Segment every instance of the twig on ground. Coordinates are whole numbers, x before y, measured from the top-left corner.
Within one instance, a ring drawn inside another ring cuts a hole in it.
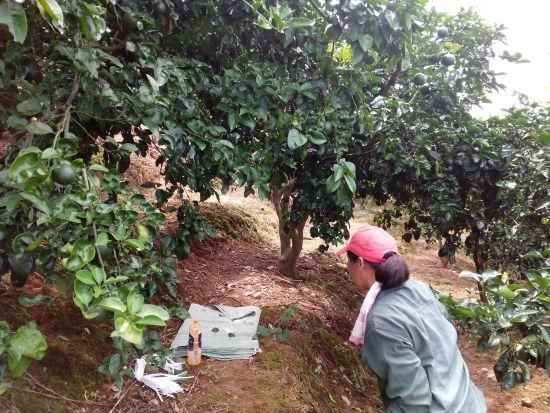
[[[113,413],[114,412],[116,408],[119,404],[124,398],[129,391],[133,386],[133,382],[126,390],[118,399],[114,406],[113,406],[109,412],[109,413]]]
[[[41,383],[29,373],[27,372],[24,377],[24,379],[41,388],[50,393],[52,398],[60,399],[69,402],[77,404],[84,404],[88,403],[99,404],[99,403],[90,401],[70,399],[58,393],[52,389],[46,386]],[[39,393],[42,394],[44,393]]]
[[[199,372],[195,377],[195,378],[191,387],[187,393],[187,394],[184,400],[182,405],[184,406],[193,390],[198,379],[201,374],[201,372]]]
[[[79,404],[85,404],[89,402],[84,401],[80,401],[71,399],[61,396],[56,396],[56,395],[30,389],[22,387],[12,386],[12,388],[20,390],[31,393],[37,394],[42,396],[51,398],[64,401],[70,403],[74,405],[79,406]]]

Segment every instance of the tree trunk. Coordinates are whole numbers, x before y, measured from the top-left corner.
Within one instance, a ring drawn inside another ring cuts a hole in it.
[[[439,257],[443,268],[448,268],[448,259],[445,257]],[[443,246],[443,243],[441,239],[439,239],[439,248],[440,250]]]
[[[477,235],[474,240],[473,258],[477,273],[480,274],[484,271],[484,260],[481,258],[480,253],[479,239]],[[483,286],[479,281],[477,284],[481,302],[487,303],[488,301],[487,297],[484,290]]]
[[[277,214],[280,244],[280,256],[278,266],[280,273],[285,276],[292,278],[296,276],[296,265],[303,246],[303,233],[307,218],[296,224],[289,223],[285,229],[285,220],[286,216],[290,210],[290,194],[294,186],[294,181],[291,181],[281,188],[272,187],[272,195],[271,199],[275,208]]]

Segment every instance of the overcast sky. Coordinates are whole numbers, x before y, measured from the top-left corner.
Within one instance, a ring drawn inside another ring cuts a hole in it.
[[[550,0],[430,0],[430,4],[439,11],[451,13],[455,13],[462,7],[467,8],[471,7],[479,13],[489,24],[502,24],[506,27],[507,45],[498,46],[497,55],[500,55],[503,50],[507,50],[512,54],[519,52],[531,63],[519,64],[513,64],[498,58],[492,63],[492,69],[498,72],[506,72],[506,75],[499,77],[500,83],[507,85],[507,90],[491,96],[492,104],[487,104],[480,110],[476,110],[475,113],[484,116],[499,114],[499,109],[512,106],[517,100],[513,95],[514,90],[527,94],[531,100],[542,102],[550,102],[550,23]]]

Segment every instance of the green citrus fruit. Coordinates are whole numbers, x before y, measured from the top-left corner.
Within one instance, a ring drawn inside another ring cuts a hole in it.
[[[425,96],[429,95],[431,93],[431,89],[429,85],[425,84],[420,89],[421,94]]]
[[[122,20],[126,28],[132,29],[136,28],[137,24],[137,20],[134,15],[129,12],[125,12],[122,16]]]
[[[166,12],[167,8],[165,3],[162,0],[155,3],[154,8],[156,13],[159,14],[163,14]]]
[[[59,167],[55,169],[52,175],[54,182],[60,185],[64,186],[69,185],[74,182],[76,176],[76,172],[72,165],[64,164]]]
[[[21,253],[23,254],[8,254],[8,259],[11,269],[11,281],[13,285],[17,287],[21,287],[25,284],[29,274],[33,270],[34,266],[34,260],[31,254]]]
[[[375,63],[375,59],[376,60],[373,54],[369,53],[367,53],[364,58],[365,63],[368,65]]]
[[[441,62],[444,66],[451,66],[455,64],[456,59],[454,55],[450,53],[447,53],[442,57]]]
[[[421,86],[425,84],[427,80],[427,76],[425,74],[421,73],[417,73],[414,77],[413,80],[414,84],[418,86]]]
[[[441,56],[437,54],[433,54],[435,55],[430,55],[428,58],[429,63],[434,65],[439,63],[441,59]]]
[[[437,34],[438,38],[445,38],[449,36],[449,32],[448,28],[442,26],[437,29]]]

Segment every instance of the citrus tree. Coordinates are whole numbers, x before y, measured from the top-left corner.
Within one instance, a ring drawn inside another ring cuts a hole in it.
[[[250,63],[250,54],[235,60],[220,73],[223,80],[216,108],[227,115],[227,127],[238,146],[234,154],[247,156],[234,175],[247,194],[255,191],[272,201],[278,216],[281,245],[280,271],[288,275],[294,274],[303,239],[303,230],[307,219],[311,224],[311,237],[319,236],[327,243],[338,243],[348,236],[347,223],[351,217],[355,199],[371,195],[380,205],[391,199],[395,208],[379,216],[379,224],[389,226],[392,218],[405,212],[412,216],[407,237],[419,237],[422,233],[415,217],[423,215],[427,238],[435,235],[452,240],[447,245],[456,245],[455,239],[464,228],[463,222],[455,218],[452,199],[456,198],[457,174],[453,165],[441,159],[454,155],[457,144],[463,145],[468,157],[476,156],[482,143],[476,142],[478,122],[468,114],[472,106],[484,102],[488,92],[502,87],[489,67],[495,42],[503,40],[502,27],[490,28],[472,11],[464,11],[454,17],[426,10],[423,2],[353,3],[336,5],[302,2],[278,7],[260,4],[255,8],[257,25],[264,30],[251,37],[249,49],[255,59]],[[472,175],[492,175],[494,167],[490,163],[478,162]],[[244,26],[240,26],[237,33],[244,33],[239,41],[248,45]],[[234,18],[232,25],[246,25],[246,20]],[[491,156],[501,157],[495,144]],[[472,185],[483,191],[478,181]],[[468,208],[461,205],[461,214]]]
[[[113,339],[121,353],[108,360],[108,371],[119,379],[125,359],[158,347],[158,335],[147,332],[146,327],[163,326],[170,316],[165,308],[148,302],[156,293],[165,292],[175,296],[175,260],[171,254],[177,246],[182,253],[189,250],[190,237],[202,231],[202,222],[189,213],[181,221],[178,246],[170,239],[159,239],[165,216],[140,193],[129,188],[119,175],[128,167],[131,153],[145,154],[163,119],[168,133],[175,133],[177,116],[183,116],[188,103],[183,101],[181,67],[188,67],[200,79],[201,66],[179,58],[168,59],[158,55],[155,45],[163,33],[170,15],[163,2],[58,2],[54,0],[0,2],[0,127],[9,147],[1,152],[0,181],[0,238],[1,276],[9,273],[13,286],[21,287],[36,269],[46,282],[57,284],[57,291],[71,299],[88,320],[113,323]],[[34,324],[14,333],[2,323],[0,355],[0,390],[4,391],[8,370],[13,378],[21,375],[32,359],[40,359],[46,347]],[[39,295],[34,297],[21,297],[20,302],[30,305],[51,298]],[[30,350],[21,344],[26,340],[41,346]],[[190,186],[201,191],[202,181],[198,178]],[[164,97],[158,92],[165,84],[167,92]],[[164,116],[167,106],[174,116]],[[179,105],[174,105],[171,98],[178,99]]]

